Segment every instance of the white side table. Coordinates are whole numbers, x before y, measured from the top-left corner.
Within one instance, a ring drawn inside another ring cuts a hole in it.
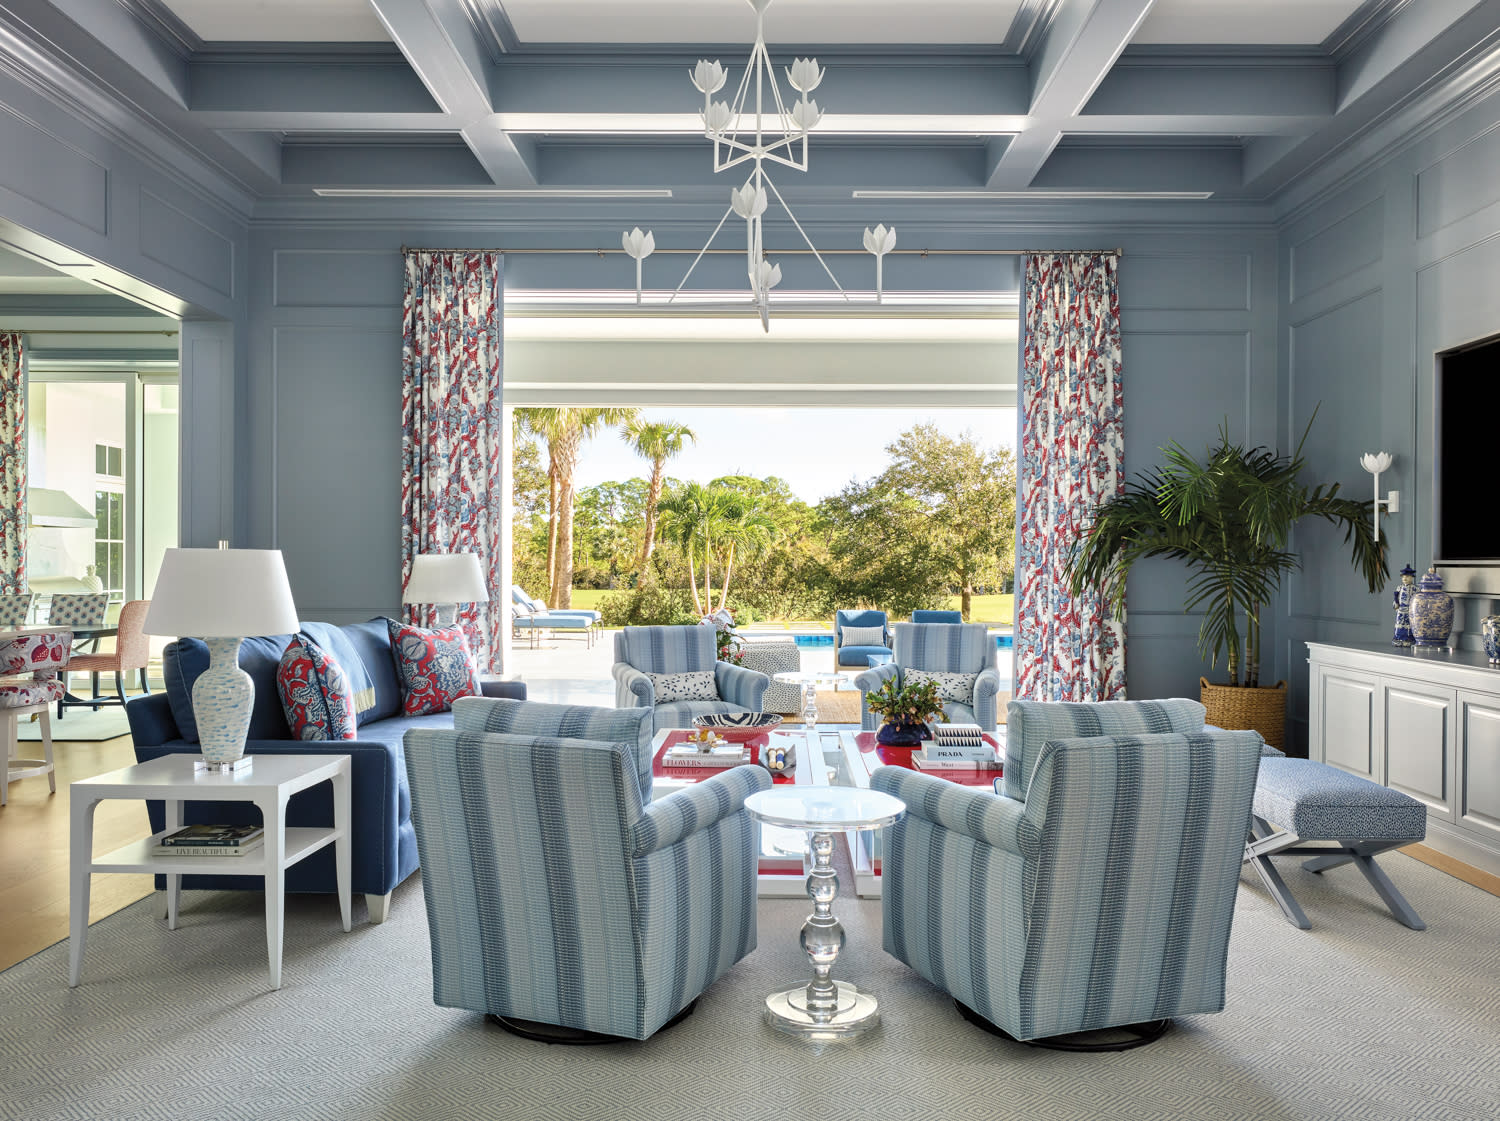
[[[284,920],[285,869],[333,842],[339,902],[344,931],[351,930],[350,761],[349,755],[257,755],[252,769],[241,774],[194,773],[195,754],[173,754],[70,784],[70,987],[78,985],[87,934],[91,873],[165,873],[168,928],[176,930],[182,874],[263,876],[265,880],[266,932],[272,988],[280,989]],[[253,801],[262,811],[265,839],[261,848],[243,856],[225,857],[162,856],[156,851],[160,837],[181,827],[183,801]],[[92,857],[94,810],[105,798],[159,800],[165,802],[165,831],[102,856]],[[286,827],[285,810],[291,796],[327,780],[333,784],[334,827]]]

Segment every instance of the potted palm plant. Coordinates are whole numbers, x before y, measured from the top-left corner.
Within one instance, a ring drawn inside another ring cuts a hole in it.
[[[1264,447],[1247,448],[1230,440],[1227,421],[1221,426],[1218,441],[1201,464],[1176,443],[1164,451],[1167,463],[1127,483],[1122,493],[1100,505],[1071,562],[1068,577],[1073,595],[1092,585],[1101,588],[1117,612],[1123,611],[1127,576],[1136,562],[1146,557],[1173,557],[1188,564],[1185,611],[1202,611],[1198,651],[1215,669],[1224,659],[1230,683],[1218,686],[1199,678],[1208,722],[1222,727],[1254,729],[1278,749],[1283,743],[1286,682],[1261,686],[1261,615],[1285,575],[1299,566],[1299,556],[1287,549],[1291,530],[1303,518],[1319,518],[1343,527],[1352,562],[1375,593],[1388,577],[1383,538],[1378,543],[1371,528],[1371,504],[1339,496],[1339,484],[1309,486],[1299,478],[1306,464],[1302,453],[1312,420],[1294,455],[1286,456]]]

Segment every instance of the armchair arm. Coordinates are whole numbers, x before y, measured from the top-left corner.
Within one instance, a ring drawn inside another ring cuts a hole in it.
[[[880,689],[887,681],[898,680],[900,671],[899,667],[893,663],[886,663],[866,670],[858,674],[854,679],[854,684],[863,695]]]
[[[727,662],[720,661],[715,663],[715,679],[721,699],[754,712],[762,711],[764,695],[770,684],[770,678],[766,674]]]
[[[646,806],[634,829],[634,855],[640,856],[663,849],[740,811],[749,794],[771,787],[770,774],[759,766],[745,765],[712,776],[704,781],[679,790]]]
[[[982,788],[970,788],[901,767],[887,766],[877,770],[871,777],[870,788],[892,794],[906,802],[907,814],[1022,856],[1022,832],[1025,819],[1025,803],[993,794]]]
[[[981,671],[975,682],[972,703],[977,723],[987,732],[994,731],[997,721],[997,701],[1001,680],[997,669],[992,667]]]
[[[616,708],[653,707],[655,703],[654,687],[650,679],[646,674],[627,663],[619,662],[613,664],[612,674],[616,687]]]

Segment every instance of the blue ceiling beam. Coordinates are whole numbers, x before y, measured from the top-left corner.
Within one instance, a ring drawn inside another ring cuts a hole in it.
[[[993,189],[1025,189],[1048,160],[1062,136],[1066,122],[1080,113],[1113,67],[1155,0],[1062,0],[1031,63],[1032,93],[1029,114],[1035,122],[1010,143],[991,171],[988,185]]]
[[[1424,49],[1451,32],[1465,17],[1479,17],[1474,21],[1481,28],[1487,24],[1492,31],[1497,5],[1487,0],[1423,0],[1402,7],[1374,33],[1367,37],[1339,66],[1337,104],[1340,110],[1348,107],[1374,90]]]
[[[281,151],[282,181],[285,185],[338,186],[492,186],[492,180],[468,146],[455,135],[449,143],[432,142],[397,145],[388,144],[366,145],[344,141],[328,144],[285,144]]]
[[[179,106],[188,102],[189,79],[186,53],[180,44],[169,39],[162,32],[160,26],[139,17],[125,0],[52,0],[50,6],[83,28],[104,44],[137,75]]]
[[[1185,113],[1200,115],[1326,118],[1334,114],[1336,69],[1332,61],[1229,57],[1212,60],[1185,60],[1178,56],[1152,58],[1126,55],[1100,83],[1079,116],[1172,117]]]
[[[1065,138],[1033,180],[1033,188],[1057,190],[1154,191],[1208,191],[1238,195],[1242,186],[1242,154],[1239,144],[1220,144],[1198,148],[1178,145],[1154,146],[1147,143],[1120,147],[1101,145],[1071,146]]]
[[[196,112],[284,113],[423,114],[443,118],[443,109],[403,58],[386,54],[375,59],[347,60],[339,58],[265,60],[249,57],[208,61],[193,60],[189,66],[188,107]]]
[[[462,0],[370,0],[374,10],[411,67],[453,123],[495,185],[520,187],[537,183],[533,152],[518,144],[492,122],[494,110],[489,93],[490,53]]]

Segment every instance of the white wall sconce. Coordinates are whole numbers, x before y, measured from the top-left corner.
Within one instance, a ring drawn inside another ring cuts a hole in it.
[[[1391,490],[1387,498],[1381,498],[1380,481],[1381,474],[1390,468],[1393,462],[1393,455],[1384,451],[1375,453],[1364,453],[1361,459],[1362,467],[1373,475],[1374,491],[1373,517],[1375,541],[1379,543],[1381,510],[1383,506],[1388,515],[1399,512],[1399,491]]]

